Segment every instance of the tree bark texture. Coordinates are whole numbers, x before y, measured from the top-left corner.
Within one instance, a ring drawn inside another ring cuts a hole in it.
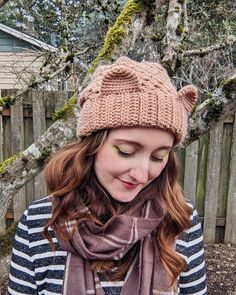
[[[177,49],[179,42],[181,33],[177,31],[180,31],[180,24],[182,11],[182,7],[183,5],[177,0],[169,0],[169,5],[167,21],[166,44],[166,48],[164,53],[163,62],[167,62],[174,70],[175,66],[175,62],[177,53]]]
[[[8,1],[9,0],[0,0],[0,8],[2,8]]]
[[[218,123],[222,121],[229,116],[235,114],[236,110],[236,76],[233,76],[226,80],[224,84],[215,90],[211,98],[205,101],[200,105],[196,109],[189,119],[188,131],[183,146],[187,146],[188,145],[195,140],[205,133],[213,129]]]

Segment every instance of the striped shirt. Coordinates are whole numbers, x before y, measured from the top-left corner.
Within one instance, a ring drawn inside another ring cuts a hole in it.
[[[32,203],[22,216],[17,229],[14,242],[9,279],[8,295],[25,295],[29,294],[48,295],[55,295],[62,294],[62,288],[67,252],[61,249],[53,231],[50,227],[49,232],[53,238],[53,241],[56,245],[56,250],[52,252],[49,242],[43,235],[44,225],[51,216],[51,203],[50,198],[46,197]],[[187,269],[180,274],[178,282],[178,294],[199,295],[207,295],[203,241],[201,226],[197,212],[194,210],[191,217],[192,223],[192,227],[184,232],[180,239],[177,240],[176,247],[176,251],[182,255],[186,259],[187,265]],[[122,282],[113,282],[101,281],[101,284],[104,289],[106,295],[119,295],[122,287]]]

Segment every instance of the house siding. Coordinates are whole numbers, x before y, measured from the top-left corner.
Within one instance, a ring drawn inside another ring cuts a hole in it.
[[[26,81],[29,81],[32,76],[33,75],[38,73],[43,62],[42,52],[36,52],[30,51],[32,52],[27,51],[23,52],[0,52],[0,89],[18,89],[22,88],[26,85]]]
[[[21,40],[13,36],[2,31],[0,31],[0,52],[22,52],[22,50],[34,50],[36,49],[36,45],[35,47],[23,40]],[[37,49],[39,49],[38,47]]]

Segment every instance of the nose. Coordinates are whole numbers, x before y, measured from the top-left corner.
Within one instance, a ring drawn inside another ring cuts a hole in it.
[[[132,178],[136,181],[141,184],[146,184],[148,182],[149,178],[149,166],[147,162],[142,162],[144,163],[140,163],[135,167],[131,168],[129,173]]]

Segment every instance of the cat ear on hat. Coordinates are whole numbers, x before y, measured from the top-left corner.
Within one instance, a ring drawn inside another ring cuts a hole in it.
[[[101,93],[103,94],[107,94],[125,92],[137,92],[140,90],[139,85],[139,81],[137,76],[132,70],[125,66],[121,66],[119,65],[112,68],[111,69],[111,70],[106,72],[103,78],[101,86]]]
[[[188,86],[185,86],[178,91],[178,94],[177,99],[181,100],[187,112],[191,112],[192,109],[196,102],[198,97],[198,93],[197,88],[191,85],[186,85]]]

